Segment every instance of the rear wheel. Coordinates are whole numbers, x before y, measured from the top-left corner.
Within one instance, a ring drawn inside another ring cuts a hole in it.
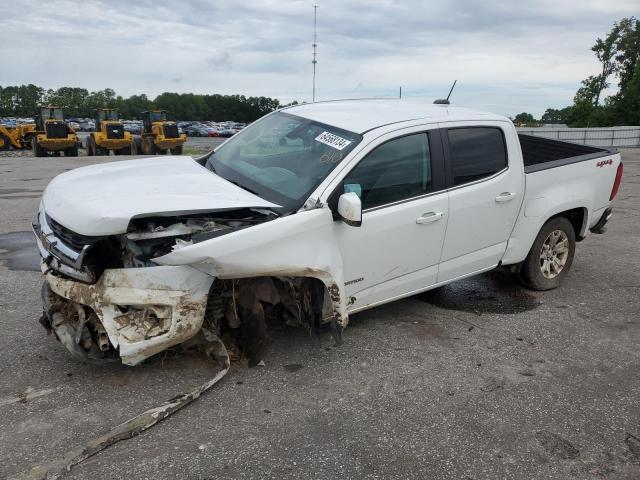
[[[9,138],[5,135],[4,134],[0,134],[0,151],[4,151],[9,150],[11,146],[11,142]]]
[[[131,155],[131,148],[130,146],[128,147],[122,148],[119,152],[120,155]]]
[[[178,145],[170,150],[172,155],[182,155],[183,151],[183,145]]]
[[[40,146],[37,140],[37,137],[34,137],[32,143],[32,150],[35,157],[44,157],[45,153],[44,149]]]
[[[548,221],[541,229],[520,271],[520,280],[528,287],[534,290],[548,290],[556,288],[560,285],[570,269],[573,261],[576,243],[573,225],[566,217],[557,217]]]
[[[86,142],[87,156],[94,156],[95,152],[95,147],[93,137],[94,136],[90,135],[87,138]]]

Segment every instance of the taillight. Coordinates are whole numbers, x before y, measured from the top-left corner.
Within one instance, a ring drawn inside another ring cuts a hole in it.
[[[610,201],[614,199],[617,195],[622,178],[623,170],[623,166],[622,161],[618,166],[610,197]]]

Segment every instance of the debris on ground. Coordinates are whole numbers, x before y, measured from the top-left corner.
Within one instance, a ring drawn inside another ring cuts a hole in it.
[[[59,478],[73,467],[110,446],[120,441],[135,437],[189,404],[195,400],[217,383],[227,374],[230,366],[230,361],[226,351],[219,340],[212,339],[211,345],[207,353],[223,367],[214,377],[188,393],[172,398],[161,405],[150,409],[130,419],[107,432],[65,453],[61,457],[34,467],[13,477],[13,480],[51,480]]]

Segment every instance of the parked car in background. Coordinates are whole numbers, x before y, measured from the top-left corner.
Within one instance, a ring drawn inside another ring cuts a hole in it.
[[[205,126],[205,130],[207,130],[208,135],[206,136],[212,137],[216,137],[220,136],[219,131],[217,128],[209,126]]]
[[[236,132],[235,130],[229,127],[225,127],[219,131],[219,136],[222,137],[229,137],[233,136]]]
[[[95,123],[92,121],[81,121],[78,125],[78,131],[85,132],[90,132],[94,130],[95,128]]]
[[[124,130],[129,132],[133,134],[141,134],[142,132],[142,124],[140,123],[129,121],[125,121],[123,122]]]
[[[204,137],[209,136],[208,130],[203,126],[199,124],[193,124],[183,129],[184,133],[188,136],[193,137]]]

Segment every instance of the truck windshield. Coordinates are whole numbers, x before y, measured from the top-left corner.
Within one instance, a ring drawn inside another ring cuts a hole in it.
[[[63,112],[61,108],[53,108],[49,107],[47,108],[43,108],[42,111],[42,116],[44,120],[54,119],[57,120],[63,120]]]
[[[361,135],[283,112],[276,112],[250,125],[230,139],[209,157],[206,164],[207,168],[226,179],[268,200],[281,206],[282,213],[289,213],[301,207],[311,193],[337,165],[361,140]]]
[[[166,112],[162,111],[154,111],[150,112],[150,120],[152,123],[155,122],[166,121]]]
[[[117,111],[113,110],[100,110],[99,113],[99,119],[100,121],[113,120],[118,120],[118,116]]]

